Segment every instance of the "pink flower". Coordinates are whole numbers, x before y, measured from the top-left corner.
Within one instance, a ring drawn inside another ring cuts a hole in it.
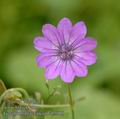
[[[95,39],[88,37],[86,37],[87,29],[85,23],[82,21],[79,22],[74,25],[72,25],[71,21],[67,18],[63,18],[59,23],[57,27],[57,28],[54,26],[50,24],[45,24],[42,29],[43,35],[43,37],[36,37],[34,41],[34,46],[37,50],[41,52],[39,56],[36,58],[37,64],[38,62],[38,67],[43,68],[46,70],[45,75],[48,80],[53,79],[59,76],[60,76],[63,81],[67,83],[72,83],[76,75],[78,77],[83,77],[87,76],[88,72],[87,66],[90,65],[95,64],[96,62],[96,55],[93,51],[96,47],[97,43]]]

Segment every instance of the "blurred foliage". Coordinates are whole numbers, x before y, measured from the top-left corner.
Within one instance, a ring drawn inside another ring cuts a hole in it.
[[[41,35],[41,29],[43,24],[47,23],[51,23],[57,26],[57,23],[61,18],[66,17],[70,18],[74,23],[81,20],[84,20],[88,27],[88,35],[96,38],[98,43],[98,47],[96,51],[98,56],[97,64],[89,68],[89,73],[88,77],[81,79],[77,78],[72,85],[74,98],[76,99],[82,96],[86,96],[86,100],[82,102],[78,102],[75,107],[76,113],[76,118],[89,119],[120,119],[120,56],[120,21],[120,1],[116,0],[0,0],[0,78],[4,81],[8,88],[19,87],[26,89],[33,98],[36,92],[40,92],[44,99],[47,99],[48,91],[45,85],[45,80],[44,73],[43,69],[39,69],[36,64],[35,59],[38,53],[33,46],[33,40],[36,35]],[[49,103],[65,103],[67,100],[66,90],[66,86],[59,78],[49,82],[50,87],[62,86],[60,90],[61,95],[55,96],[51,99]],[[45,119],[56,118],[58,117],[48,117]]]

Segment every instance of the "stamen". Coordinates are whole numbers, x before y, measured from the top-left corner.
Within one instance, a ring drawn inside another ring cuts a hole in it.
[[[64,44],[62,45],[61,46],[58,52],[59,57],[63,60],[71,60],[72,59],[74,55],[72,49],[72,47],[68,45]]]

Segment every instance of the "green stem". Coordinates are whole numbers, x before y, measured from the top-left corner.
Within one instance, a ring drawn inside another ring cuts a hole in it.
[[[69,104],[57,105],[45,105],[33,104],[29,105],[25,103],[20,104],[23,106],[28,106],[41,108],[63,108],[70,107],[70,105]]]
[[[63,105],[39,105],[35,104],[31,106],[33,106],[43,108],[60,108],[69,107],[70,105],[69,104]]]
[[[49,93],[50,88],[48,82],[48,80],[45,80],[45,84],[48,90]]]
[[[71,107],[72,119],[75,119],[74,112],[74,106],[72,97],[70,84],[68,84],[68,89],[69,101]]]
[[[47,99],[46,100],[46,104],[52,96],[53,96],[56,91],[56,90],[55,88],[51,94],[49,94],[49,95]]]

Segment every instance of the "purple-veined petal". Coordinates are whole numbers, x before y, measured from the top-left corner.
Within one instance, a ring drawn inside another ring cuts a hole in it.
[[[42,37],[35,37],[34,42],[34,47],[39,51],[44,51],[46,49],[50,49],[51,48],[52,50],[52,45],[46,38]]]
[[[74,60],[70,62],[73,69],[75,73],[75,75],[79,77],[83,77],[87,76],[88,73],[87,66],[81,62],[75,59]]]
[[[43,68],[45,68],[47,65],[55,60],[54,57],[50,56],[52,55],[40,54],[39,57],[38,55],[36,59],[38,67]]]
[[[60,62],[59,58],[58,60],[54,61],[53,62],[48,64],[46,68],[45,77],[49,80],[56,78],[58,75],[59,77],[60,70],[59,66]]]
[[[78,39],[82,39],[85,38],[85,37],[87,33],[87,28],[84,22],[82,21],[77,23],[73,26],[73,27],[70,40],[70,43],[73,42]]]
[[[56,27],[50,24],[47,24],[43,26],[42,31],[44,35],[54,46],[58,47],[60,43],[60,36],[59,35]]]
[[[70,38],[70,34],[72,29],[72,25],[71,21],[67,18],[63,18],[59,23],[57,28],[60,34],[61,38],[61,40],[64,40],[61,42],[67,43],[68,43],[68,42]]]
[[[62,69],[60,73],[61,79],[66,83],[72,83],[75,77],[75,74],[69,62],[67,61],[68,62],[64,62],[62,66]]]
[[[97,44],[97,41],[95,39],[87,37],[87,38],[84,39],[79,42],[74,48],[75,52],[89,51],[91,51],[96,48]]]
[[[96,63],[97,58],[96,53],[92,52],[81,52],[76,54],[80,61],[84,63],[86,65],[91,65]]]

